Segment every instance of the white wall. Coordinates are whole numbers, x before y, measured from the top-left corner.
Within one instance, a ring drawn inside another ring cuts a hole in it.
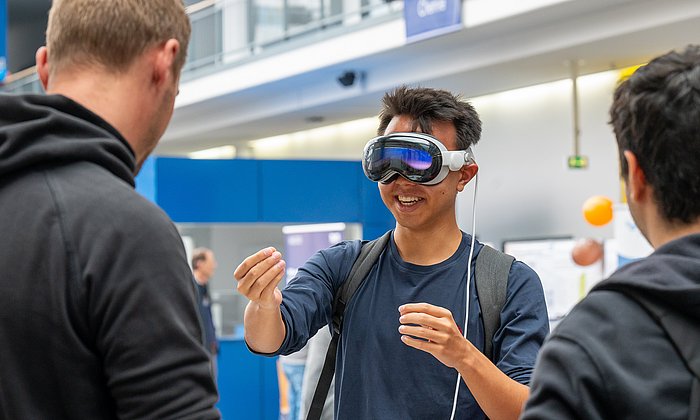
[[[579,78],[579,92],[581,139],[581,153],[589,158],[589,168],[576,170],[567,168],[566,158],[573,153],[573,128],[571,90],[571,80],[566,80],[478,98],[472,102],[482,117],[483,125],[482,139],[475,149],[476,158],[480,166],[477,205],[477,237],[498,246],[505,239],[551,236],[612,237],[612,225],[595,228],[582,219],[581,205],[591,195],[605,195],[619,202],[620,190],[618,176],[617,147],[608,120],[608,111],[619,72],[606,72]],[[464,231],[471,231],[471,203],[473,190],[464,191],[458,198],[458,222]]]
[[[260,159],[323,159],[360,160],[364,146],[368,141],[376,136],[377,127],[379,122],[378,118],[367,118],[340,124],[253,141],[249,143],[248,151],[242,151],[238,155]]]

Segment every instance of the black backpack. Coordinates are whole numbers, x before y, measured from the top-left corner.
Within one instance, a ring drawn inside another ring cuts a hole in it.
[[[355,292],[359,288],[378,259],[391,237],[391,230],[379,238],[372,241],[363,242],[360,253],[352,267],[349,275],[334,298],[332,322],[333,335],[327,351],[324,363],[306,420],[316,420],[320,419],[325,402],[334,373],[338,342],[341,334],[345,308]],[[505,302],[508,277],[514,258],[498,251],[484,244],[476,259],[475,275],[478,298],[481,308],[485,331],[485,343],[484,354],[493,361],[493,335],[499,326],[501,310]]]

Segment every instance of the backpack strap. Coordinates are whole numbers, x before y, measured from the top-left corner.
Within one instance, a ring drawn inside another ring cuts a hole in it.
[[[364,242],[359,255],[355,261],[347,278],[336,295],[333,306],[332,323],[333,335],[326,354],[324,363],[308,413],[307,420],[316,420],[320,419],[325,402],[334,374],[338,342],[342,331],[343,319],[346,306],[354,294],[364,281],[386,246],[391,236],[390,230],[381,237],[372,241]]]
[[[514,257],[503,253],[484,244],[476,259],[475,276],[477,295],[481,310],[484,327],[484,353],[490,360],[494,362],[493,336],[500,326],[500,313],[505,303],[508,279],[511,266],[514,261]]]

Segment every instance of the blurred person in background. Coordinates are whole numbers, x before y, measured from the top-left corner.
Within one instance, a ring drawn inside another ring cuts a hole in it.
[[[193,274],[197,291],[198,303],[200,315],[204,332],[204,344],[211,357],[213,370],[215,375],[217,365],[216,361],[219,350],[219,342],[217,337],[211,309],[212,302],[209,290],[209,281],[212,277],[217,267],[217,263],[213,252],[207,248],[195,248],[192,254],[192,261]]]

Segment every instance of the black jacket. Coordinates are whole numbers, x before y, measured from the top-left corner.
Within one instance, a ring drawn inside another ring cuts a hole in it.
[[[112,126],[80,105],[62,96],[0,96],[0,418],[7,419],[220,418],[214,406],[218,398],[206,353],[202,345],[193,282],[179,234],[165,213],[134,191],[134,155],[128,144]]]
[[[531,384],[531,395],[522,419],[700,419],[700,382],[696,376],[700,371],[700,234],[694,234],[667,243],[647,258],[623,267],[596,287],[559,325],[542,348]]]

